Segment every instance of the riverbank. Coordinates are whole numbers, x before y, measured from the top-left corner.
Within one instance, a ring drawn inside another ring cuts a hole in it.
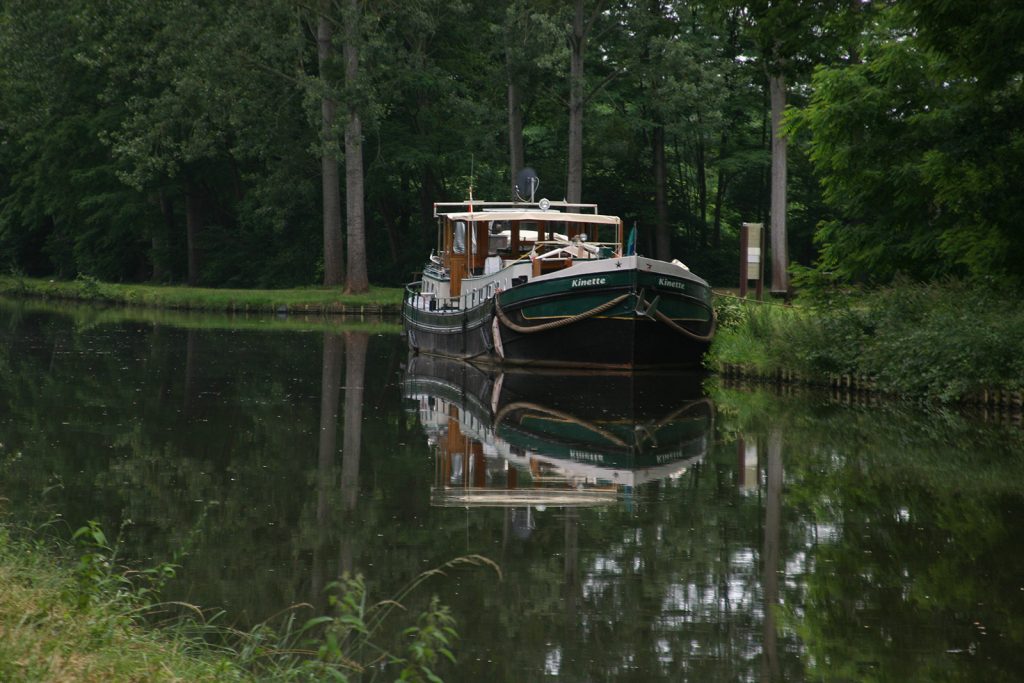
[[[761,382],[809,384],[928,401],[972,403],[1020,412],[1024,401],[1024,308],[1017,299],[958,282],[931,284],[899,283],[886,289],[867,292],[853,290],[801,296],[792,307],[771,301],[761,303],[719,291],[715,303],[719,318],[718,332],[705,362],[706,367],[720,376]],[[400,314],[402,289],[374,287],[364,295],[347,295],[337,289],[241,290],[103,283],[87,277],[65,282],[0,275],[0,295],[49,302],[77,302],[146,308],[154,311],[286,314],[290,317],[336,315],[351,317]]]
[[[419,610],[411,612],[400,603],[428,579],[454,567],[487,567],[502,576],[496,563],[477,555],[458,557],[415,578],[391,600],[372,601],[362,576],[345,575],[325,587],[331,614],[312,616],[312,605],[301,603],[279,613],[279,624],[262,623],[245,632],[219,622],[220,614],[182,603],[160,601],[159,592],[176,571],[169,563],[137,571],[119,565],[102,529],[95,521],[75,532],[73,546],[0,521],[0,681],[7,683],[115,683],[133,681],[188,683],[343,680],[372,668],[399,681],[443,681],[435,673],[444,661],[456,662],[451,649],[458,636],[451,611],[435,597]],[[384,647],[389,629],[399,634],[396,651]]]
[[[707,367],[721,376],[782,383],[806,383],[888,395],[915,400],[990,405],[1020,412],[1024,390],[1024,308],[1017,299],[980,287],[955,282],[932,284],[900,283],[889,288],[867,292],[850,291],[809,296],[789,307],[775,302],[758,303],[727,296],[718,296],[719,331],[706,360]]]
[[[37,683],[47,681],[105,682],[114,681],[249,681],[254,679],[229,659],[201,642],[170,630],[144,627],[133,603],[124,595],[97,585],[88,590],[71,570],[60,565],[57,553],[40,541],[14,538],[7,527],[0,527],[0,680],[15,683]]]
[[[55,301],[69,301],[194,311],[225,312],[256,312],[282,314],[383,315],[400,313],[403,292],[401,288],[372,287],[368,293],[356,295],[346,294],[339,288],[304,288],[273,290],[224,289],[136,284],[115,284],[84,277],[71,281],[60,281],[14,276],[0,276],[0,295]]]

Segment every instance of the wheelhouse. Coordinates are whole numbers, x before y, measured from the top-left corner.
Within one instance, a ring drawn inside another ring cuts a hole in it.
[[[449,297],[460,297],[464,280],[489,277],[514,266],[506,275],[534,277],[569,266],[575,262],[621,255],[623,235],[622,222],[618,217],[596,214],[596,205],[557,204],[544,202],[539,205],[488,203],[472,205],[467,203],[435,204],[435,215],[438,220],[438,242],[431,260],[450,282]],[[516,283],[497,283],[506,287]]]

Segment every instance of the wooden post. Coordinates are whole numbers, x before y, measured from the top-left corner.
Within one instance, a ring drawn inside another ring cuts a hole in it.
[[[763,300],[764,268],[764,260],[763,256],[765,252],[765,233],[763,229],[759,231],[760,236],[759,243],[759,254],[760,254],[756,285],[756,298],[759,302]]]
[[[746,298],[748,288],[747,267],[747,251],[746,247],[749,239],[749,223],[742,223],[740,230],[739,271],[740,275],[739,292],[740,298]]]

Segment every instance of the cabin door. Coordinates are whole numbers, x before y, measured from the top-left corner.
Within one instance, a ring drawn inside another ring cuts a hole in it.
[[[452,254],[450,257],[450,296],[457,297],[461,295],[461,281],[466,275],[466,258],[465,254]]]

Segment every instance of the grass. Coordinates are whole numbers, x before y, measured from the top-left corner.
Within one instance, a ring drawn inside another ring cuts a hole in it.
[[[858,378],[859,384],[899,396],[944,402],[971,400],[981,393],[993,391],[1018,393],[1024,390],[1024,309],[1017,300],[976,285],[953,281],[928,284],[899,282],[889,288],[867,292],[848,292],[806,299],[793,306],[748,302],[729,297],[719,297],[716,303],[720,319],[719,330],[706,361],[710,369],[720,372],[739,367],[745,374],[765,376],[788,373],[813,382],[827,382],[838,376]]]
[[[100,526],[92,521],[74,534],[75,549],[48,542],[36,532],[27,532],[0,522],[0,681],[7,683],[178,682],[347,681],[364,673],[410,683],[443,683],[437,672],[446,663],[454,663],[455,622],[450,610],[434,597],[420,613],[409,615],[400,603],[425,582],[458,566],[487,567],[502,575],[495,563],[477,555],[460,557],[416,577],[391,600],[371,601],[362,577],[346,575],[328,587],[329,614],[308,618],[310,605],[298,605],[285,611],[275,624],[265,623],[245,632],[219,625],[194,606],[159,602],[159,590],[174,573],[173,566],[164,564],[152,569],[130,571],[117,565],[116,556]],[[403,629],[395,651],[380,646],[396,626],[395,617],[415,622]],[[158,625],[154,620],[157,615],[171,615]]]
[[[139,619],[127,614],[115,594],[82,604],[76,600],[80,587],[73,574],[56,566],[54,554],[40,543],[13,539],[8,529],[0,529],[0,680],[11,683],[141,681],[234,681],[253,680],[250,676],[226,657],[217,655],[194,640],[165,631],[144,628]]]
[[[89,277],[81,277],[73,281],[62,281],[39,279],[10,275],[0,277],[0,295],[37,298],[51,300],[69,300],[186,310],[241,312],[336,313],[398,313],[402,299],[402,288],[371,287],[369,292],[357,295],[347,294],[338,288],[299,288],[274,290],[222,289],[176,286],[104,283]]]
[[[101,306],[86,306],[65,300],[21,299],[14,302],[0,298],[0,308],[12,306],[21,311],[72,316],[78,330],[95,326],[128,322],[140,322],[199,330],[238,330],[306,332],[365,332],[371,334],[399,334],[402,330],[401,323],[389,316],[385,318],[377,315],[357,316],[353,315],[337,316],[320,313],[291,313],[286,316],[266,312],[234,313],[215,311],[193,311],[151,307]]]

